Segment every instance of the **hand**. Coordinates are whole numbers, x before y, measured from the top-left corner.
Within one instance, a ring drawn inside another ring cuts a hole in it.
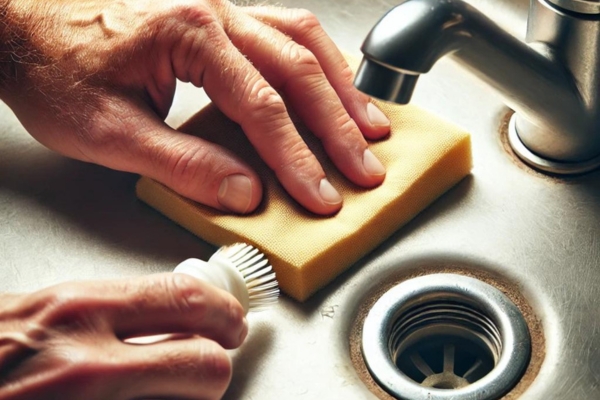
[[[165,184],[186,197],[224,211],[246,213],[255,209],[261,201],[262,189],[260,179],[248,166],[225,150],[201,139],[172,130],[164,122],[172,102],[177,79],[202,87],[217,106],[230,118],[240,124],[251,142],[291,196],[308,209],[319,214],[335,213],[342,205],[342,198],[326,179],[323,169],[297,133],[279,92],[284,93],[290,104],[323,144],[332,161],[349,180],[364,187],[377,186],[384,180],[385,169],[367,148],[365,137],[373,140],[389,133],[389,120],[352,86],[352,71],[312,14],[305,11],[262,7],[240,8],[225,0],[175,0],[171,1],[137,0],[12,0],[2,9],[3,79],[0,94],[30,133],[44,145],[70,157],[148,176]]]
[[[0,399],[118,400],[159,398],[220,399],[231,379],[231,360],[223,348],[235,348],[243,342],[247,333],[247,328],[242,307],[231,295],[189,276],[181,274],[161,274],[128,280],[99,282],[72,282],[51,287],[32,294],[0,296]],[[134,345],[123,342],[124,338],[174,332],[188,335],[184,338],[145,345]]]

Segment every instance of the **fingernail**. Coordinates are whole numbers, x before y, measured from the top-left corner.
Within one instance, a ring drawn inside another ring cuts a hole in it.
[[[320,181],[319,192],[321,197],[324,202],[328,204],[338,204],[342,202],[342,198],[335,188],[334,188],[325,177]]]
[[[386,169],[382,164],[370,150],[366,149],[363,154],[363,165],[366,172],[371,175],[378,176],[384,175],[386,173]]]
[[[243,321],[243,327],[240,333],[239,339],[239,343],[243,343],[243,342],[246,338],[249,330],[248,327],[248,322],[246,318],[244,318]]]
[[[372,125],[379,126],[390,126],[390,121],[384,113],[376,106],[372,103],[367,103],[367,111],[368,117]]]
[[[249,209],[252,197],[252,184],[249,178],[240,174],[227,176],[221,183],[218,193],[218,200],[221,205],[231,211],[239,213],[246,213]]]

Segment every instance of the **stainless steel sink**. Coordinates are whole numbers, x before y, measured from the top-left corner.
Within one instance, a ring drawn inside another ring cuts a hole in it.
[[[363,299],[394,277],[419,265],[460,264],[505,278],[515,283],[542,323],[545,339],[545,357],[538,375],[521,398],[530,399],[600,399],[600,308],[596,305],[600,292],[600,171],[573,178],[556,179],[534,172],[505,151],[498,129],[509,111],[491,90],[450,60],[441,60],[431,72],[421,77],[412,101],[472,132],[475,167],[471,175],[330,285],[303,305],[284,297],[274,311],[250,316],[251,332],[244,347],[233,352],[235,375],[225,399],[362,399],[375,398],[360,379],[350,359],[348,339],[352,322]],[[65,280],[129,276],[169,270],[186,257],[208,257],[214,249],[139,202],[134,197],[135,176],[67,160],[43,148],[27,136],[7,108],[0,109],[0,255],[0,291],[29,291]],[[313,10],[340,47],[359,56],[359,46],[372,25],[397,2],[356,0],[283,0],[275,3]],[[524,37],[527,1],[474,0],[470,1],[517,37]],[[169,122],[177,126],[207,101],[196,90],[181,84]]]

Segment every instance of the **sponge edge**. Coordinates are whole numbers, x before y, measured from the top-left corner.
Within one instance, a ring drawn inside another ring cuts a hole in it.
[[[254,213],[244,216],[227,215],[186,199],[153,180],[143,177],[138,182],[136,190],[139,198],[185,228],[207,241],[217,246],[243,241],[256,246],[267,255],[277,275],[281,290],[299,301],[303,301],[373,249],[468,174],[472,166],[470,136],[462,130],[412,105],[400,106],[375,102],[392,121],[392,132],[387,139],[370,144],[370,149],[387,168],[385,183],[375,189],[367,190],[357,187],[344,178],[328,160],[319,142],[299,123],[299,131],[324,168],[329,180],[344,198],[344,206],[338,214],[332,217],[320,217],[306,211],[287,195],[270,169],[261,161],[239,127],[225,117],[211,104],[180,128],[184,132],[196,135],[226,147],[249,164],[263,178],[265,190],[263,202]]]

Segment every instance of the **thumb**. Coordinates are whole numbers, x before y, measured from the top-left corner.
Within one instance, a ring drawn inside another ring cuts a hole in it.
[[[219,210],[242,214],[252,212],[259,204],[262,197],[262,183],[254,171],[225,148],[197,137],[174,130],[161,121],[145,122],[145,132],[136,134],[140,154],[130,157],[128,170],[149,177],[162,183],[185,197]]]
[[[243,214],[253,211],[261,201],[262,195],[262,184],[254,172],[234,155],[225,149],[215,144],[202,139],[173,130],[164,124],[149,135],[153,138],[144,142],[145,149],[144,156],[136,160],[138,173],[154,179],[169,187],[187,198],[220,210]]]

